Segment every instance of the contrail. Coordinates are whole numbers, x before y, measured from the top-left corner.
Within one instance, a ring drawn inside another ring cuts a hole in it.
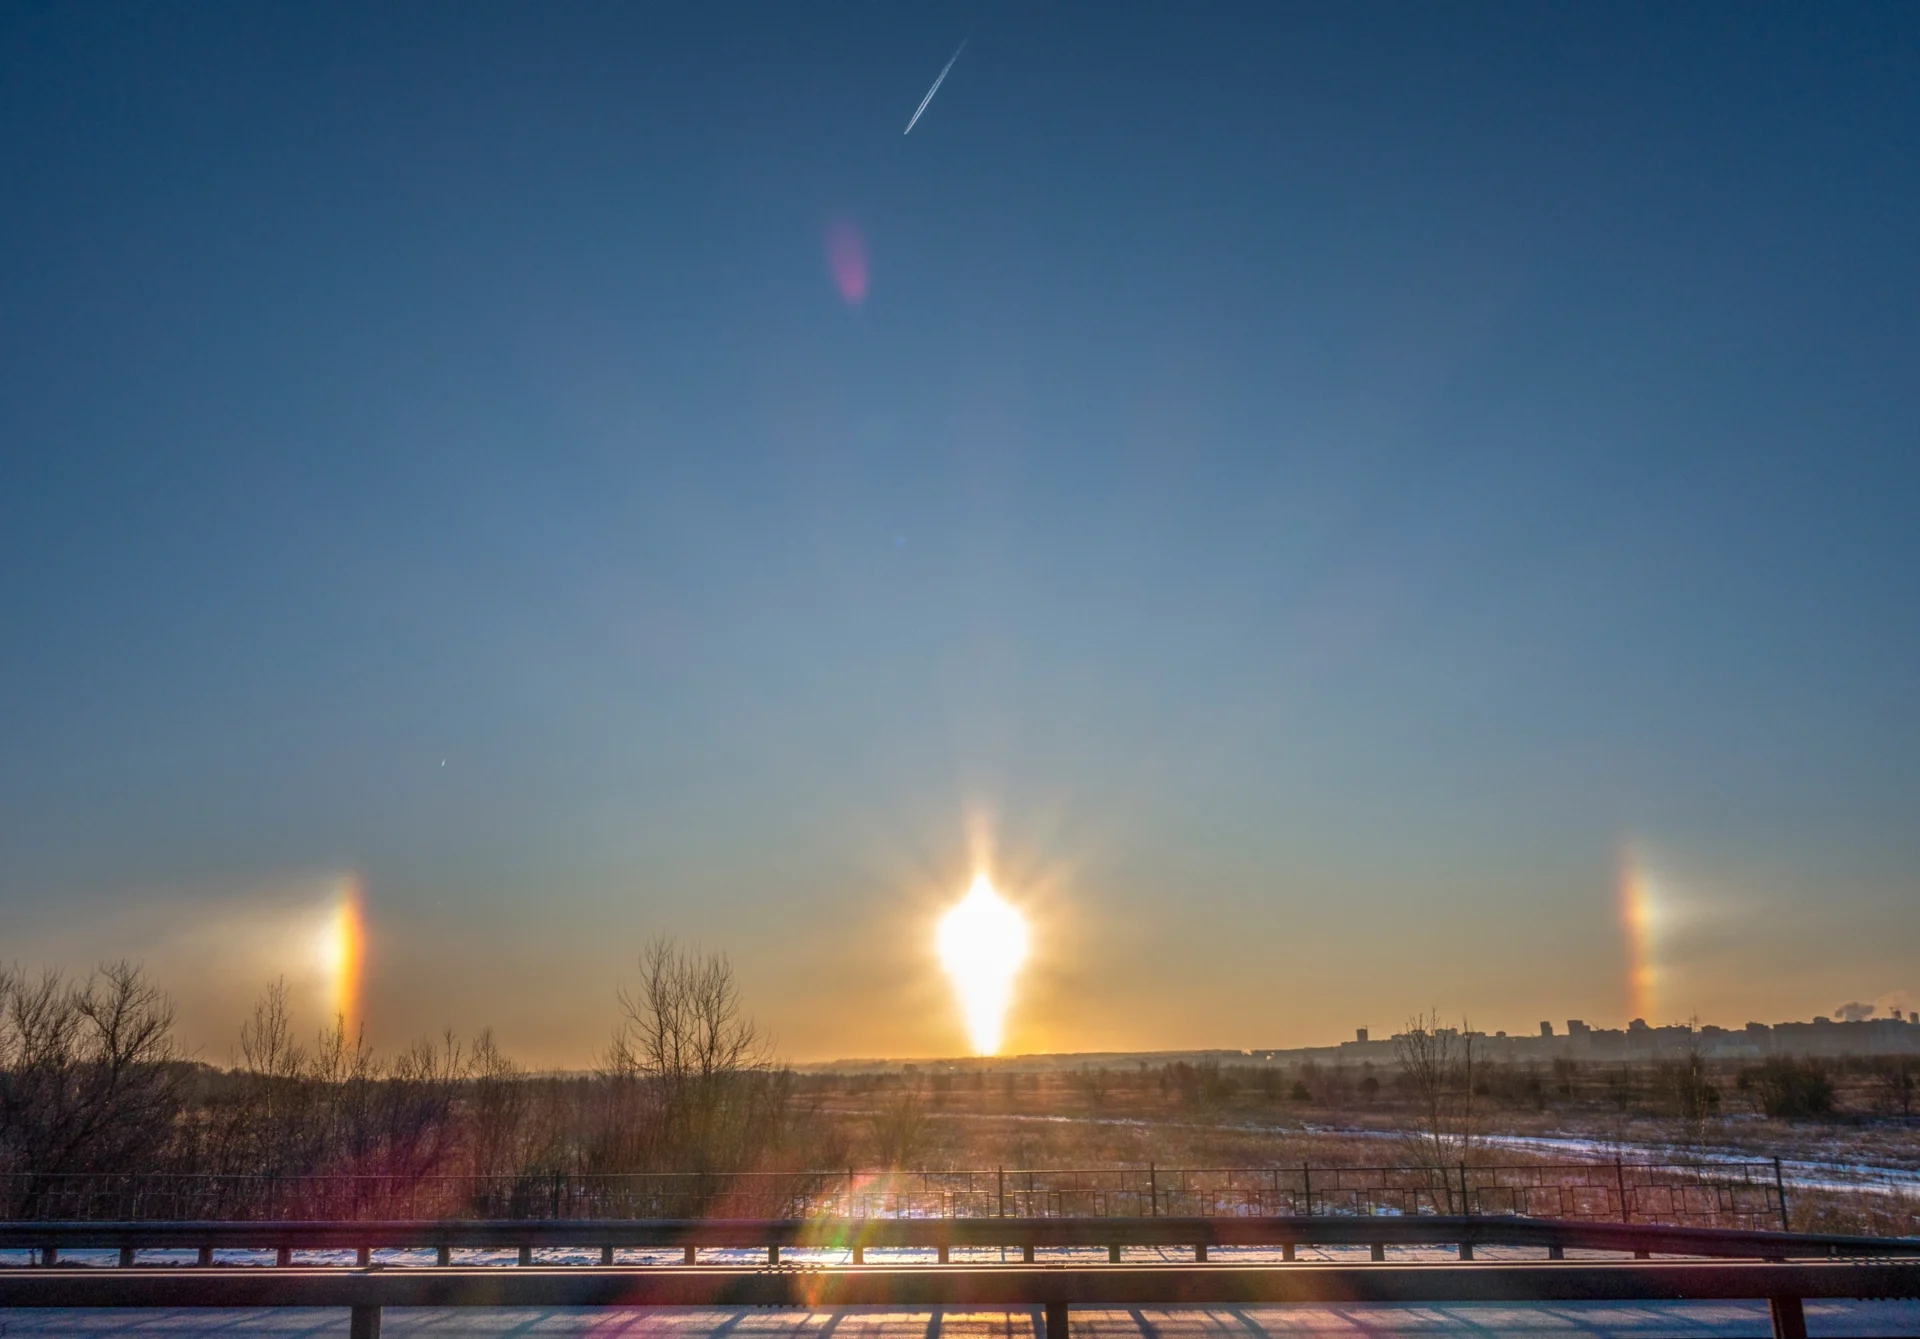
[[[903,134],[909,133],[932,100],[944,80],[963,50],[969,39],[964,39],[943,68],[910,120]]]

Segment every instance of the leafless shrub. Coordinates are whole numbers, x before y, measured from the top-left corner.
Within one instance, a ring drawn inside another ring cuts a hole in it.
[[[1872,1108],[1876,1114],[1910,1119],[1914,1114],[1916,1097],[1920,1097],[1920,1055],[1890,1055],[1872,1058],[1868,1063],[1871,1086]]]
[[[717,1172],[791,1167],[809,1129],[791,1072],[772,1066],[770,1041],[746,1013],[727,957],[684,948],[664,938],[653,941],[641,955],[639,988],[620,992],[621,1021],[604,1056],[601,1121],[580,1158],[583,1170]]]

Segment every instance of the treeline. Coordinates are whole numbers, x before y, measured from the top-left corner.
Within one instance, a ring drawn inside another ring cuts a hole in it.
[[[931,1111],[950,1107],[1106,1111],[1248,1112],[1403,1115],[1422,1103],[1425,1088],[1415,1066],[1364,1062],[1352,1065],[1232,1063],[1205,1060],[1021,1071],[985,1062],[942,1068],[816,1076],[808,1082],[822,1092],[898,1104],[900,1093],[917,1089]],[[1483,1112],[1614,1112],[1687,1121],[1746,1112],[1786,1119],[1913,1118],[1920,1115],[1920,1056],[1827,1058],[1786,1056],[1755,1062],[1712,1061],[1684,1055],[1656,1061],[1477,1061],[1470,1076],[1472,1095]]]
[[[0,1204],[9,1216],[36,1216],[58,1198],[172,1194],[184,1201],[161,1209],[233,1215],[411,1210],[416,1213],[521,1212],[564,1176],[570,1187],[609,1177],[606,1195],[643,1193],[669,1202],[601,1207],[705,1212],[724,1197],[789,1194],[777,1174],[845,1164],[838,1136],[744,1012],[728,962],[659,940],[642,955],[639,988],[619,996],[619,1016],[600,1064],[589,1075],[531,1077],[484,1032],[468,1043],[451,1033],[379,1055],[341,1022],[304,1037],[295,1023],[284,984],[270,985],[239,1031],[239,1064],[225,1071],[184,1060],[175,1038],[173,1004],[137,966],[115,962],[76,982],[54,972],[0,971]],[[653,1188],[611,1182],[638,1174],[674,1175]]]

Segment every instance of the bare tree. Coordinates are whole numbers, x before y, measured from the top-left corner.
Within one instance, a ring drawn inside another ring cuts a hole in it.
[[[1718,1112],[1720,1094],[1711,1077],[1709,1064],[1700,1039],[1698,1016],[1689,1020],[1689,1039],[1679,1053],[1655,1063],[1653,1079],[1667,1109],[1680,1123],[1682,1147],[1691,1153],[1703,1144],[1708,1123]]]
[[[1869,1071],[1873,1078],[1872,1106],[1881,1115],[1897,1115],[1906,1120],[1913,1116],[1916,1094],[1920,1094],[1920,1058],[1910,1054],[1895,1054],[1876,1058],[1869,1062]]]
[[[419,1039],[396,1057],[379,1089],[385,1169],[411,1178],[437,1170],[453,1152],[455,1105],[470,1070],[461,1044],[450,1027],[436,1039]]]
[[[1465,1019],[1458,1030],[1442,1026],[1437,1008],[1409,1019],[1405,1031],[1394,1038],[1397,1062],[1416,1108],[1417,1125],[1404,1142],[1413,1164],[1426,1169],[1435,1183],[1436,1198],[1452,1209],[1454,1194],[1447,1171],[1472,1159],[1477,1132],[1476,1085],[1477,1050],[1475,1037]]]
[[[240,1062],[247,1072],[273,1079],[296,1079],[306,1064],[306,1053],[293,1038],[293,1008],[287,993],[287,978],[283,976],[271,981],[253,1005],[253,1013],[240,1027]]]
[[[301,1081],[307,1075],[308,1055],[294,1038],[290,993],[283,976],[268,984],[240,1029],[240,1086],[237,1101],[229,1112],[223,1143],[227,1171],[276,1173],[309,1166],[326,1139],[313,1119],[313,1095]]]
[[[654,940],[641,955],[639,988],[619,993],[622,1017],[604,1058],[606,1114],[600,1135],[584,1160],[599,1170],[727,1171],[787,1162],[798,1110],[792,1074],[772,1066],[768,1039],[745,1012],[729,961],[722,955],[683,948],[666,938]]]
[[[103,964],[81,985],[71,985],[55,970],[31,980],[10,971],[0,971],[0,1168],[51,1174],[133,1170],[152,1166],[165,1150],[180,1103],[177,1049],[172,1037],[174,1010],[171,1001],[135,965],[123,961]],[[35,1212],[36,1205],[15,1205],[16,1212]]]
[[[478,1034],[471,1049],[469,1113],[471,1131],[470,1152],[472,1170],[477,1176],[493,1178],[509,1177],[521,1171],[529,1150],[524,1145],[529,1092],[524,1071],[499,1048],[490,1028]]]
[[[931,1130],[931,1119],[917,1084],[878,1100],[868,1120],[874,1165],[890,1169],[912,1168],[925,1150]]]
[[[768,1044],[753,1020],[744,1014],[730,962],[724,955],[679,948],[671,939],[657,938],[640,955],[641,986],[636,994],[622,989],[618,997],[623,1017],[608,1052],[608,1070],[638,1074],[678,1089],[696,1086],[723,1076],[765,1067],[768,1059]]]
[[[32,1194],[0,1194],[0,1216],[60,1212],[63,1203],[99,1206],[102,1183],[60,1181],[61,1175],[110,1175],[118,1192],[127,1173],[177,1170],[204,1174],[165,1187],[182,1216],[268,1215],[318,1217],[511,1210],[534,1186],[545,1205],[558,1172],[642,1171],[715,1173],[666,1183],[700,1187],[678,1211],[783,1215],[811,1201],[818,1166],[845,1166],[846,1141],[791,1072],[771,1064],[767,1038],[745,1013],[728,961],[661,941],[647,948],[637,989],[621,996],[621,1019],[599,1076],[527,1076],[485,1031],[468,1048],[449,1031],[382,1061],[343,1019],[303,1036],[286,982],[272,981],[244,1020],[230,1071],[182,1063],[174,1052],[171,1003],[133,966],[109,963],[77,986],[55,971],[32,976],[0,968],[0,1172],[33,1172],[10,1183]],[[482,1174],[507,1196],[483,1206],[432,1175],[452,1166]],[[727,1174],[750,1170],[783,1175],[744,1179]],[[74,1190],[77,1196],[48,1197],[49,1186]]]

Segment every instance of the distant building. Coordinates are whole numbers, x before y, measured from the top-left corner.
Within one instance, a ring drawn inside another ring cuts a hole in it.
[[[1539,1025],[1539,1035],[1543,1038],[1550,1038],[1554,1036],[1553,1024],[1549,1021],[1542,1021]]]
[[[1369,1029],[1366,1027],[1360,1027],[1356,1029],[1356,1041],[1360,1043],[1365,1043],[1369,1041]]]

